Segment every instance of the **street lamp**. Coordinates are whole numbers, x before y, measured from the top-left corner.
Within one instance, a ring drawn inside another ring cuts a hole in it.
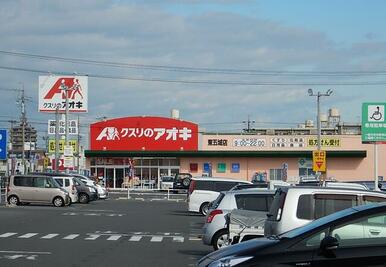
[[[310,88],[308,91],[309,96],[316,96],[317,98],[317,144],[318,150],[321,150],[321,129],[320,110],[320,97],[325,96],[330,96],[333,92],[333,90],[332,89],[328,89],[325,93],[321,93],[319,90],[315,95],[312,89]]]

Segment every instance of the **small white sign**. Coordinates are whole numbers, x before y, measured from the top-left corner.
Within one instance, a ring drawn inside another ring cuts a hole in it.
[[[72,168],[73,166],[73,157],[64,157],[64,168]]]
[[[73,147],[70,145],[65,145],[64,148],[64,153],[63,153],[65,157],[72,157],[73,155]]]
[[[78,121],[76,120],[69,120],[68,123],[69,135],[77,135],[78,133]],[[55,135],[56,133],[56,121],[54,120],[48,120],[48,134],[51,135]],[[65,120],[60,120],[59,123],[59,135],[64,135],[65,133]]]

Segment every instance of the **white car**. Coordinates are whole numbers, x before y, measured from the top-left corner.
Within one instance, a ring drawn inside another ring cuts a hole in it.
[[[75,175],[73,176],[78,178],[89,186],[96,188],[98,195],[99,198],[102,199],[106,199],[108,195],[108,191],[103,187],[100,185],[96,183],[91,179],[85,176],[78,174],[73,174]]]
[[[173,187],[174,177],[172,176],[164,176],[162,177],[161,178],[160,185],[160,189],[163,190],[173,189]]]
[[[188,192],[188,210],[191,212],[198,212],[205,216],[208,212],[209,204],[216,199],[219,195],[221,191],[227,191],[239,184],[252,184],[249,181],[226,178],[201,177],[199,178],[192,178],[191,181]]]

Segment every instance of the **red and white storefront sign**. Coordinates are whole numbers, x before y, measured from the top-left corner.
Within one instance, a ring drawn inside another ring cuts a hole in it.
[[[194,151],[198,149],[198,125],[190,122],[168,118],[158,117],[128,117],[124,118],[119,118],[96,123],[90,125],[90,150],[137,151],[145,150],[149,151],[174,151],[187,150]]]
[[[69,103],[69,112],[87,112],[88,108],[88,76],[39,76],[39,112],[54,112],[58,107],[60,111],[65,111],[66,99],[66,94],[64,88],[67,88],[67,95]]]

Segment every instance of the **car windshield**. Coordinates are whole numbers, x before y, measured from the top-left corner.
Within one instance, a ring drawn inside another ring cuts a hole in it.
[[[313,221],[306,225],[292,230],[282,234],[278,235],[280,239],[281,238],[293,238],[303,234],[309,231],[319,227],[337,219],[341,217],[342,217],[346,216],[355,212],[355,210],[351,208],[346,209],[329,215]]]

